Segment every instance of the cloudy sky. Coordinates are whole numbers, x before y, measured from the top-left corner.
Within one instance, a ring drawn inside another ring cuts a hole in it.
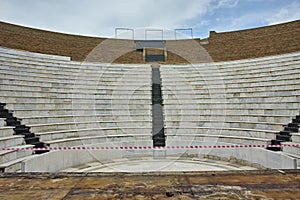
[[[155,28],[162,28],[168,30],[173,30],[177,28],[193,28],[194,37],[204,38],[208,36],[210,30],[214,30],[218,32],[230,31],[263,26],[300,19],[300,0],[0,0],[0,21],[23,25],[37,28],[67,33],[94,36],[101,36],[114,37],[115,27],[122,27],[139,29],[148,27]],[[188,30],[181,33],[189,34]]]

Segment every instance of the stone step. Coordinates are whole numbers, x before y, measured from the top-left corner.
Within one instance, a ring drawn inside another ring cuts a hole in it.
[[[95,113],[91,113],[91,115],[66,115],[46,116],[30,116],[22,118],[22,122],[29,125],[30,126],[37,124],[45,124],[62,123],[66,123],[70,122],[75,123],[83,123],[91,121],[117,121],[115,122],[122,121],[129,121],[127,120],[134,121],[148,121],[152,120],[150,115],[146,115],[143,113],[135,115],[130,113],[125,114],[121,115],[122,114],[116,115],[109,115],[105,114],[101,115]]]
[[[192,134],[196,134],[203,135],[207,134],[216,135],[223,135],[239,137],[239,136],[244,137],[264,138],[269,140],[274,139],[278,136],[276,135],[277,131],[267,130],[251,129],[241,128],[232,128],[212,127],[165,127],[165,134],[167,135],[171,135]]]
[[[98,127],[96,128],[75,129],[61,130],[56,130],[45,132],[36,132],[35,135],[40,138],[40,141],[47,142],[49,141],[61,139],[72,138],[78,138],[92,136],[102,136],[104,137],[108,135],[115,135],[115,134],[127,136],[125,135],[135,135],[137,136],[141,134],[147,134],[151,135],[151,132],[152,128],[150,127],[110,127],[104,128]]]
[[[140,120],[112,121],[92,121],[64,122],[57,123],[39,124],[33,124],[28,126],[30,126],[32,131],[35,132],[46,132],[52,130],[61,130],[76,129],[97,128],[108,128],[129,127],[138,127],[151,128],[152,126],[151,119],[150,116],[148,120]]]
[[[165,109],[170,109],[168,108],[176,109],[174,108],[185,109],[210,109],[210,107],[214,107],[214,109],[238,109],[236,110],[243,109],[295,109],[299,108],[300,104],[296,102],[291,103],[285,102],[279,102],[281,103],[275,102],[266,103],[256,102],[251,103],[243,102],[236,103],[222,102],[216,102],[206,103],[202,103],[199,101],[190,101],[188,100],[179,102],[175,100],[174,101],[168,100],[163,100]]]
[[[44,142],[47,144],[51,147],[66,147],[87,146],[92,146],[90,145],[97,146],[98,144],[102,144],[98,146],[103,146],[104,142],[107,145],[114,144],[117,142],[122,142],[126,145],[123,146],[128,146],[125,144],[130,143],[128,144],[135,143],[139,144],[139,141],[146,141],[148,144],[152,139],[152,135],[150,134],[131,135],[127,134],[121,134],[123,135],[119,135],[95,136],[89,136],[77,138],[72,138],[60,139],[48,141]]]
[[[0,128],[3,127],[7,125],[6,120],[5,118],[0,118]]]
[[[97,114],[97,115],[106,114],[112,116],[117,116],[121,114],[123,115],[126,114],[130,114],[134,115],[139,114],[149,115],[151,114],[150,109],[148,106],[145,108],[140,108],[137,106],[133,106],[133,108],[128,106],[128,107],[112,109],[66,109],[46,110],[41,110],[43,109],[37,110],[14,110],[14,114],[19,117],[26,116],[46,116],[67,115],[73,115],[71,114],[78,115],[85,115],[92,114],[90,115]]]
[[[0,138],[1,140],[1,137],[8,137],[14,135],[14,131],[12,126],[2,126],[4,127],[0,127],[0,134],[1,132]]]
[[[0,148],[7,147],[11,147],[15,146],[22,145],[25,143],[23,136],[19,135],[12,135],[10,136],[0,137]]]
[[[33,144],[33,145],[37,143],[39,143],[39,138],[37,137],[26,137],[25,140],[26,144]]]
[[[166,135],[166,145],[169,146],[183,146],[188,141],[187,145],[197,145],[201,144],[202,145],[206,142],[211,142],[213,146],[214,145],[219,142],[223,142],[234,145],[234,144],[249,145],[266,145],[270,144],[270,140],[268,139],[263,138],[259,138],[243,136],[237,136],[221,135],[201,134],[179,134],[171,135],[173,134],[169,135]]]
[[[28,127],[24,125],[20,125],[16,127],[15,126],[14,130],[16,134],[30,133],[30,127]]]
[[[276,139],[279,140],[288,141],[286,142],[291,141],[291,137],[287,135],[276,135]]]
[[[293,127],[285,126],[284,129],[286,131],[294,132],[298,132],[298,127]]]
[[[2,56],[9,57],[13,57],[18,58],[23,56],[23,57],[27,58],[36,59],[40,59],[44,60],[44,59],[48,60],[49,59],[57,61],[70,61],[70,57],[64,56],[52,55],[48,54],[44,54],[31,52],[18,50],[2,47],[0,49],[0,55]]]
[[[291,137],[292,142],[296,143],[300,143],[300,133],[291,133],[292,136]]]
[[[275,109],[277,108],[271,109],[264,109],[266,110],[260,109],[250,109],[252,108],[244,109],[221,109],[216,108],[216,110],[212,105],[212,107],[205,109],[196,109],[176,108],[164,109],[164,114],[167,115],[189,115],[187,114],[193,115],[197,115],[195,114],[202,115],[210,115],[212,116],[216,114],[221,114],[225,115],[225,113],[229,115],[267,115],[271,116],[276,115],[291,115],[295,113],[298,113],[298,109],[292,109],[288,110],[284,109]]]
[[[182,127],[180,126],[186,127],[190,127],[188,126],[195,127],[201,126],[206,127],[214,127],[233,128],[243,128],[250,129],[271,130],[278,130],[278,131],[282,130],[283,124],[274,123],[274,124],[266,122],[245,121],[215,121],[213,120],[209,121],[205,121],[197,120],[197,116],[196,118],[191,118],[191,120],[171,120],[165,119],[165,126],[170,127],[174,126],[177,127]]]

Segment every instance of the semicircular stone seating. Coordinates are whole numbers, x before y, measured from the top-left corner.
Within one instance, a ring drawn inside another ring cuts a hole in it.
[[[1,65],[0,74],[0,89],[1,93],[0,102],[6,103],[6,109],[10,110],[14,116],[22,120],[22,124],[26,124],[30,129],[42,142],[51,147],[64,147],[88,145],[100,143],[113,144],[121,141],[123,146],[133,145],[137,146],[152,145],[151,127],[152,123],[151,112],[151,68],[147,65],[124,65],[100,64],[72,62],[66,57],[46,55],[1,48],[0,53],[0,61]],[[5,126],[5,121],[1,119],[1,129],[0,147],[24,147],[25,143],[22,137],[14,134],[13,127]],[[26,158],[22,152],[14,151],[14,156],[4,155],[10,152],[1,150],[1,161],[3,171],[21,170],[20,163]],[[24,151],[31,157],[32,152]],[[11,168],[7,166],[8,161]]]
[[[224,62],[210,63],[191,65],[165,65],[161,66],[162,85],[162,90],[164,102],[165,130],[167,145],[199,145],[208,143],[212,145],[220,143],[252,145],[256,144],[271,144],[271,141],[276,139],[278,133],[297,116],[299,125],[300,95],[300,53],[288,54],[261,58]],[[287,146],[281,152],[276,153],[288,156],[296,160],[299,167],[300,148],[296,146],[291,147]],[[291,141],[282,144],[299,144],[299,133],[291,133]],[[222,154],[223,150],[216,153]]]
[[[38,137],[40,141],[51,147],[104,146],[116,147],[125,146],[152,146],[151,83],[151,65],[117,64],[74,62],[68,57],[39,54],[4,48],[0,48],[0,102],[9,110]],[[167,146],[181,145],[244,144],[270,144],[271,140],[276,138],[276,134],[299,113],[300,87],[300,53],[289,54],[269,57],[236,61],[190,65],[163,65],[159,68],[161,72],[165,133]],[[22,150],[0,150],[0,168],[4,171],[48,171],[53,172],[99,160],[107,162],[116,159],[148,157],[153,156],[153,150],[132,150],[125,151],[108,150],[104,151],[54,151],[34,156],[32,151]],[[189,155],[200,154],[218,157],[236,157],[240,159],[247,157],[247,161],[271,168],[290,167],[299,157],[299,147],[283,148],[284,152],[274,152],[261,148],[242,151],[234,149],[228,150],[224,149],[202,152],[190,150]],[[15,135],[13,127],[5,125],[5,119],[0,119],[0,147],[30,147],[21,135]],[[170,156],[183,154],[182,150],[169,150],[164,153]],[[299,133],[293,133],[291,143],[299,143]],[[257,152],[265,157],[258,157]],[[263,161],[266,156],[268,164]]]

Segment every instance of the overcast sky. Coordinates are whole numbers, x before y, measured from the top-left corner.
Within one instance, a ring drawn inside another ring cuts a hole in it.
[[[135,29],[151,27],[173,30],[177,28],[193,28],[194,36],[204,38],[208,36],[210,30],[214,30],[218,32],[230,31],[263,26],[300,19],[300,0],[0,0],[0,20],[6,22],[32,27],[60,32],[92,36],[99,36],[114,37],[115,27],[135,28]],[[188,30],[181,33],[189,34]]]

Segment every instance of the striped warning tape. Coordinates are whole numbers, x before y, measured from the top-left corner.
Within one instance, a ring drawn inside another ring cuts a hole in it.
[[[163,147],[155,146],[116,146],[112,147],[106,146],[99,146],[94,147],[90,146],[67,147],[51,147],[37,148],[29,147],[31,148],[19,147],[8,147],[0,148],[0,150],[46,150],[50,151],[61,150],[141,150],[162,149],[222,149],[243,148],[258,148],[277,147],[281,147],[285,146],[292,147],[300,147],[300,144],[291,144],[271,145],[261,145],[257,144],[259,145],[202,145],[182,146],[167,146]]]

